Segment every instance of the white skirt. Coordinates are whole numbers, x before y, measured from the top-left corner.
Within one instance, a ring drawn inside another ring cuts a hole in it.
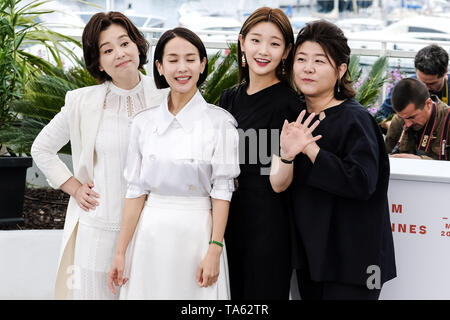
[[[118,298],[118,295],[113,295],[109,289],[108,284],[108,273],[114,257],[116,244],[119,234],[119,230],[103,228],[88,223],[80,218],[76,239],[73,272],[74,284],[71,293],[71,298],[77,300],[114,300]]]
[[[196,277],[198,269],[208,249],[212,230],[211,201],[210,197],[182,197],[158,195],[151,193],[143,209],[132,240],[127,251],[127,266],[124,275],[130,279],[120,290],[120,299],[156,299],[179,300],[228,300],[230,296],[229,291],[229,279],[225,245],[220,260],[220,272],[217,282],[213,285],[206,288],[201,287],[197,284]]]

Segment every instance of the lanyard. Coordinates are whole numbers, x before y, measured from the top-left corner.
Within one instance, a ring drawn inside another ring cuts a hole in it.
[[[441,99],[444,103],[448,105],[448,100],[449,102],[448,95],[448,80],[446,79],[444,79],[445,83],[444,90],[445,90],[442,95],[442,99]]]
[[[428,150],[430,143],[430,138],[435,126],[437,117],[437,110],[436,103],[433,102],[432,114],[428,120],[419,143],[417,150],[417,154],[425,154]]]
[[[439,160],[442,160],[443,158],[446,160],[448,159],[447,148],[448,131],[450,124],[449,119],[450,121],[449,113],[450,115],[450,108],[447,112],[443,125],[444,125],[442,132],[440,146],[440,151]]]

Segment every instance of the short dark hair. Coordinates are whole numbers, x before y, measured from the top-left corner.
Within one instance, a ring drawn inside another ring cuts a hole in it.
[[[330,62],[330,58],[334,62],[336,74],[338,71],[338,66],[344,63],[347,64],[347,69],[340,81],[336,81],[334,89],[334,97],[339,100],[344,100],[355,96],[355,91],[352,86],[352,80],[348,68],[350,61],[351,50],[348,45],[347,40],[342,30],[334,24],[324,20],[317,20],[309,23],[299,31],[295,44],[293,52],[295,53],[298,47],[307,41],[317,42],[321,46]]]
[[[243,39],[245,39],[250,30],[256,25],[261,22],[270,22],[276,25],[283,35],[285,43],[285,49],[294,44],[294,37],[291,24],[285,13],[279,8],[262,7],[255,10],[245,21],[240,31]],[[279,80],[290,85],[292,76],[293,52],[292,47],[284,63],[284,73],[282,63],[279,64],[276,69],[276,75]],[[242,52],[239,40],[237,44],[238,58],[239,80],[241,82],[245,81],[249,84],[249,72],[248,63],[244,68],[241,63]]]
[[[440,78],[446,74],[449,60],[449,56],[445,49],[435,44],[432,44],[419,50],[415,57],[414,64],[416,69],[427,75],[436,75]]]
[[[391,103],[393,108],[396,112],[400,112],[406,108],[409,104],[413,103],[416,109],[423,109],[426,101],[430,96],[429,92],[426,86],[420,81],[416,79],[412,78],[406,78],[399,81],[395,86],[392,91],[391,99]]]
[[[129,37],[137,46],[139,53],[139,69],[142,69],[147,62],[147,53],[149,49],[149,44],[142,33],[137,28],[123,13],[111,11],[107,13],[101,12],[94,14],[84,28],[82,36],[83,52],[87,70],[100,84],[112,78],[104,71],[100,71],[99,66],[100,55],[99,42],[100,33],[108,28],[113,24],[119,25],[125,28]]]
[[[156,87],[159,89],[170,87],[164,76],[165,75],[160,75],[157,69],[156,62],[157,61],[162,64],[163,63],[162,59],[167,42],[176,37],[179,37],[185,39],[197,48],[199,52],[200,62],[206,57],[206,63],[204,71],[200,75],[199,79],[197,82],[197,88],[204,82],[207,77],[208,73],[208,60],[205,46],[199,37],[195,33],[190,30],[182,27],[178,27],[167,31],[162,34],[157,43],[155,49],[153,63],[153,75]]]

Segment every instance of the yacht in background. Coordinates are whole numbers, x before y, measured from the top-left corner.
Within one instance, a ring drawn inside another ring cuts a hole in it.
[[[349,33],[359,32],[366,31],[373,31],[380,30],[386,27],[386,22],[380,19],[370,18],[350,18],[346,19],[339,19],[334,23],[341,28],[346,34]]]
[[[195,32],[198,32],[199,36],[203,41],[208,42],[236,41],[242,24],[237,18],[238,6],[234,3],[226,3],[222,1],[189,1],[184,3],[179,7],[178,11],[179,19],[178,17],[179,26],[185,27]]]
[[[166,18],[160,16],[154,15],[145,14],[136,12],[132,7],[131,3],[128,4],[128,9],[123,12],[138,28],[163,28],[166,20]],[[82,19],[84,26],[96,12],[78,12],[76,14]]]
[[[426,46],[432,43],[440,42],[440,45],[448,51],[450,48],[450,19],[441,17],[420,15],[405,18],[386,27],[380,30],[373,31],[353,32],[347,32],[346,35],[349,40],[349,44],[351,48],[383,50],[382,43],[386,42],[385,50],[395,50],[408,51],[412,53],[409,60],[405,54],[405,59],[390,59],[390,65],[409,71],[414,70],[414,62],[412,58],[417,51]],[[361,56],[360,62],[363,64],[371,64],[375,61],[375,57]]]
[[[356,32],[349,32],[345,34],[351,39],[358,39],[358,41],[351,41],[354,47],[362,48],[375,49],[380,48],[379,41],[390,41],[386,49],[398,50],[415,51],[420,50],[423,44],[410,44],[405,41],[423,41],[423,43],[430,43],[438,41],[450,41],[450,19],[441,17],[420,15],[405,18],[386,27],[380,30]],[[368,39],[367,41],[363,39]]]

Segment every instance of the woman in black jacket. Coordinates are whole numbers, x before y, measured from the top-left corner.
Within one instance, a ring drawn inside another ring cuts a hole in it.
[[[373,117],[353,98],[355,94],[347,68],[350,57],[350,50],[343,32],[333,24],[322,20],[308,24],[299,32],[294,48],[294,82],[303,95],[306,105],[296,122],[285,123],[280,138],[280,157],[272,163],[271,183],[274,190],[280,192],[291,186],[297,246],[297,276],[302,299],[378,299],[382,283],[396,277],[393,241],[389,215],[387,192],[390,172],[388,159],[383,138]],[[314,120],[320,120],[314,133],[322,138],[316,142],[312,141],[311,128],[307,126]],[[303,116],[309,117],[302,125]]]

